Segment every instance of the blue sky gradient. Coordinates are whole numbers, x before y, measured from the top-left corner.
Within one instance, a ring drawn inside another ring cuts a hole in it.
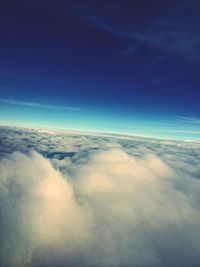
[[[160,1],[156,0],[128,1],[48,1],[44,0],[26,1],[3,0],[0,15],[1,48],[0,53],[0,124],[43,126],[70,129],[113,132],[160,137],[200,140],[200,107],[199,103],[200,95],[200,80],[199,76],[200,60],[200,37],[199,33],[200,19],[200,4],[198,0],[186,1]]]

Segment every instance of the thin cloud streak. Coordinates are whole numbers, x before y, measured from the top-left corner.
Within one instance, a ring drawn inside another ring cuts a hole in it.
[[[0,98],[0,103],[5,104],[16,105],[28,107],[37,108],[47,109],[60,110],[75,111],[79,111],[84,109],[80,107],[65,106],[62,106],[52,105],[40,103],[29,102],[14,100],[10,99],[6,99]]]
[[[121,28],[114,23],[110,21],[108,17],[95,14],[88,14],[82,11],[82,17],[83,19],[92,23],[92,25],[100,29],[117,37],[131,41],[130,46],[134,47],[131,49],[129,48],[125,50],[125,55],[130,55],[135,54],[137,46],[145,44],[149,46],[162,49],[168,53],[176,53],[180,56],[181,55],[186,59],[195,61],[199,61],[199,50],[197,49],[198,43],[198,31],[193,27],[186,30],[181,23],[183,19],[180,12],[174,17],[173,15],[169,16],[166,12],[161,21],[160,18],[154,20],[154,22],[149,22],[151,23],[143,27],[139,33],[135,28],[130,29],[129,24]],[[178,5],[174,8],[180,9],[182,5]],[[180,22],[177,22],[177,17],[179,18]],[[181,8],[186,9],[184,6]]]
[[[189,117],[181,116],[177,116],[176,118],[185,122],[195,124],[200,125],[200,118],[194,117]]]

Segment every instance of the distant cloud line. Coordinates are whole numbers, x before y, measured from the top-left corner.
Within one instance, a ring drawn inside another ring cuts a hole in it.
[[[0,98],[0,103],[7,104],[23,106],[28,107],[37,108],[48,109],[59,110],[76,111],[82,110],[83,109],[79,107],[65,106],[52,105],[40,103],[29,102],[14,100],[10,99],[6,99]]]

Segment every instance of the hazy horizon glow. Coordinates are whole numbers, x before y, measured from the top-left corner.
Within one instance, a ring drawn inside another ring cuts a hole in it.
[[[8,99],[0,99],[1,105],[1,111],[2,117],[0,120],[0,124],[4,125],[19,126],[36,127],[72,130],[81,131],[102,132],[138,135],[150,137],[181,139],[190,139],[196,141],[200,141],[200,123],[199,118],[190,117],[161,116],[138,114],[127,114],[118,110],[98,111],[87,108],[77,107],[58,106],[49,104],[26,102]]]

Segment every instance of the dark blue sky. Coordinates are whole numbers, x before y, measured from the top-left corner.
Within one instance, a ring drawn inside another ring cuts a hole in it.
[[[111,131],[136,133],[135,129],[141,133],[143,130],[150,133],[160,129],[179,133],[195,131],[195,137],[200,127],[200,71],[200,4],[199,0],[183,1],[138,0],[108,1],[81,1],[23,0],[15,1],[2,0],[0,10],[0,30],[1,34],[0,51],[0,88],[1,122],[31,122],[71,128],[82,128]],[[74,108],[67,111],[66,107]],[[44,105],[39,107],[34,104]]]

